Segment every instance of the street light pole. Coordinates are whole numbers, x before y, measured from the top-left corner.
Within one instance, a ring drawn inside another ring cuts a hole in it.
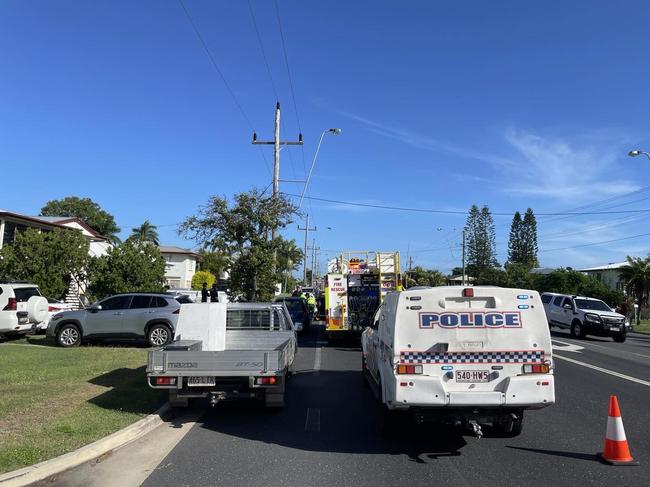
[[[640,155],[645,155],[650,161],[650,154],[647,152],[639,150],[633,150],[628,153],[628,156],[632,157],[636,157]]]
[[[326,133],[330,133],[334,135],[340,135],[342,131],[340,128],[331,128],[323,131],[322,133],[315,153],[308,174],[300,199],[298,207],[299,208],[301,207],[311,176],[324,136]]]

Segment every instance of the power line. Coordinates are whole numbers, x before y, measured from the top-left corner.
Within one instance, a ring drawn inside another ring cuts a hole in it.
[[[281,42],[284,56],[285,63],[287,71],[294,108],[295,113],[298,126],[300,132],[302,132],[300,121],[297,108],[294,86],[291,74],[289,62],[287,52],[285,38],[283,32],[279,8],[277,1],[278,0],[274,0],[275,8],[278,25],[281,38]]]
[[[384,205],[361,203],[315,197],[305,196],[305,199],[323,202],[339,204],[350,206],[380,209],[409,212],[422,213],[447,214],[466,215],[467,211],[453,210],[431,209],[393,206],[389,205]],[[582,212],[559,212],[537,213],[536,216],[556,216],[565,215],[569,216],[590,215],[619,214],[645,213],[650,211],[650,209],[639,209],[635,210],[602,211]],[[512,216],[514,213],[506,212],[490,212],[494,216]],[[286,196],[300,198],[300,195],[288,193],[282,193]]]
[[[257,37],[258,42],[262,55],[270,82],[277,101],[280,101],[280,98],[274,82],[272,74],[268,60],[265,51],[254,13],[250,0],[248,0],[248,5],[252,21]]]
[[[610,243],[632,239],[650,235],[650,233],[642,233],[644,234],[639,234],[631,236],[615,239],[610,240],[578,245],[560,248],[547,249],[543,250],[539,250],[539,253],[556,251],[587,247],[600,245]]]
[[[300,118],[298,112],[293,79],[291,73],[286,46],[286,43],[283,31],[279,8],[277,0],[274,1],[276,14],[281,40],[282,49],[289,82],[291,95],[299,133],[302,133]],[[301,155],[303,167],[306,177],[306,172],[307,172],[305,160],[304,147],[301,147]]]
[[[205,53],[214,69],[218,74],[222,81],[226,89],[242,116],[253,132],[257,132],[256,131],[250,119],[239,102],[223,73],[219,67],[212,53],[200,32],[194,20],[186,6],[183,0],[178,0],[179,3],[186,17],[197,37]],[[271,172],[269,164],[264,153],[260,151],[268,171]]]

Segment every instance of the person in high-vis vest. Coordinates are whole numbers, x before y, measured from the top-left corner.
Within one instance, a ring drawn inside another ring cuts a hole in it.
[[[316,305],[316,300],[312,293],[306,293],[306,299],[309,310],[312,317],[315,315]]]

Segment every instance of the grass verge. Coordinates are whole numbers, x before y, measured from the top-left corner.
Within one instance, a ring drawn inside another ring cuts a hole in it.
[[[60,348],[40,335],[0,343],[0,446],[0,473],[17,469],[57,456],[99,439],[124,427],[155,411],[163,404],[165,396],[147,386],[144,373],[147,349],[115,346],[85,346],[69,349]]]
[[[634,321],[633,326],[633,331],[638,332],[636,331],[641,332],[650,333],[650,320],[641,320],[641,321],[640,325],[637,325]]]

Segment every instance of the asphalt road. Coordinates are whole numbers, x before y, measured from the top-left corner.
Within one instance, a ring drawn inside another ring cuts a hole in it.
[[[336,485],[555,486],[559,485],[650,486],[650,336],[638,335],[621,344],[605,339],[572,340],[565,332],[553,332],[556,355],[556,404],[543,410],[527,412],[522,435],[511,439],[484,437],[479,440],[466,432],[445,428],[407,424],[389,438],[379,429],[379,409],[369,389],[363,386],[360,371],[360,350],[352,346],[327,346],[320,328],[301,338],[301,347],[297,360],[297,373],[288,384],[286,408],[278,412],[267,411],[255,403],[230,403],[209,409],[145,482],[145,486],[275,485],[298,486]],[[632,455],[642,463],[637,467],[615,467],[601,464],[595,456],[603,447],[610,393],[618,396]]]

